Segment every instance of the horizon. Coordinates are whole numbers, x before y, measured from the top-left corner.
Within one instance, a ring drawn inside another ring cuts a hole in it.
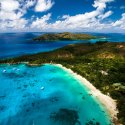
[[[39,31],[26,31],[20,32],[22,31],[18,31],[14,32],[0,32],[0,34],[8,33],[12,34],[10,33],[65,33],[63,32],[75,33],[88,34],[94,33],[99,34],[125,34],[125,32],[81,32],[83,31],[79,32],[67,31],[56,31],[58,32],[54,31],[56,32],[52,31],[51,32],[47,31],[45,32]]]
[[[72,0],[0,0],[0,26],[1,30],[0,33],[17,32],[84,32],[103,33],[125,33],[125,1],[123,0],[78,0],[80,1]],[[66,6],[69,5],[68,7]]]

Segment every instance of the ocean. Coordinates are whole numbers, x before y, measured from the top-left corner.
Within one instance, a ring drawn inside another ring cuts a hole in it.
[[[57,66],[48,64],[43,65],[39,66],[29,66],[25,64],[11,65],[5,64],[1,64],[0,67],[0,125],[60,125],[90,125],[88,124],[95,125],[112,125],[111,118],[108,113],[104,106],[95,98],[90,94],[90,90],[83,85],[79,80],[75,78],[69,73],[63,69]],[[95,40],[71,41],[57,41],[51,42],[53,41],[43,42],[33,41],[32,39],[38,36],[43,33],[0,33],[0,59],[10,58],[15,57],[21,56],[27,54],[32,54],[40,52],[46,52],[54,50],[65,46],[70,44],[79,43],[91,42],[93,43],[97,41],[125,42],[125,34],[107,34],[91,33],[93,35],[101,37]]]
[[[82,83],[78,79],[74,78],[71,74],[59,67],[54,65],[47,64],[39,66],[29,66],[25,64],[12,65],[8,65],[4,64],[5,65],[0,65],[0,82],[1,80],[0,86],[1,90],[0,91],[0,125],[89,125],[90,122],[93,125],[107,125],[112,124],[111,119],[105,108],[101,104],[101,103],[90,94],[90,90]]]
[[[15,57],[24,55],[28,54],[32,54],[40,52],[46,52],[54,50],[58,48],[60,48],[70,44],[78,43],[93,42],[91,43],[98,41],[102,41],[121,42],[125,42],[125,34],[113,34],[95,33],[90,33],[90,34],[103,38],[100,38],[92,40],[74,41],[59,41],[51,42],[53,41],[43,42],[33,41],[33,37],[34,38],[44,33],[0,33],[0,59]]]

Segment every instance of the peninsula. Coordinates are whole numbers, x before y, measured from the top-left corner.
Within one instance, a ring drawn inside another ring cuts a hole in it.
[[[5,60],[0,60],[0,64],[7,63],[12,64],[26,62],[30,65],[39,65],[47,63],[58,64],[60,64],[73,71],[77,73],[91,82],[93,86],[94,86],[98,89],[104,94],[111,97],[112,98],[116,101],[118,113],[117,115],[118,121],[115,119],[113,119],[115,124],[118,125],[120,122],[124,125],[125,121],[125,105],[124,107],[125,101],[124,97],[125,93],[125,43],[123,42],[98,42],[96,43],[72,44],[67,46],[50,52],[40,53],[31,55],[27,55],[15,58],[13,58]],[[114,110],[114,107],[110,108],[108,105],[110,104],[110,106],[113,105],[110,100],[110,102],[111,103],[106,103],[109,110],[111,109]],[[95,89],[93,88],[93,93],[95,93]],[[103,102],[104,99],[99,97]],[[104,101],[107,102],[107,100]]]
[[[66,32],[62,33],[50,33],[44,34],[33,39],[33,40],[40,41],[58,41],[67,40],[65,41],[71,40],[69,41],[74,40],[85,40],[94,39],[97,37],[87,34],[83,34],[73,33]]]

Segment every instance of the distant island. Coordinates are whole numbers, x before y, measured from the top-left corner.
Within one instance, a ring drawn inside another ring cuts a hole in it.
[[[95,86],[98,89],[103,93],[111,97],[115,100],[116,100],[118,112],[117,117],[119,119],[113,119],[114,123],[117,125],[119,122],[124,124],[125,122],[125,105],[124,107],[125,101],[125,97],[124,99],[125,91],[125,43],[119,42],[99,42],[95,43],[91,43],[77,44],[72,44],[62,48],[49,52],[40,53],[31,55],[27,55],[15,58],[0,60],[0,64],[8,63],[11,64],[26,62],[30,65],[34,65],[34,66],[43,64],[47,63],[56,64],[60,64],[73,71],[79,74],[83,77],[90,81],[94,87]],[[107,105],[111,103],[112,102],[108,103],[107,104]]]
[[[69,41],[74,40],[85,40],[94,39],[97,37],[88,34],[84,34],[78,33],[80,34],[75,33],[66,32],[62,33],[50,33],[44,34],[33,39],[33,40],[38,41],[58,41],[67,40],[65,41],[71,40]]]

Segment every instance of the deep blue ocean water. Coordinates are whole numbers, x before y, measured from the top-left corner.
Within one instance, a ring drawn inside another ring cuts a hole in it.
[[[80,43],[84,41],[63,41],[51,42],[53,41],[43,42],[33,41],[32,39],[42,34],[43,33],[3,33],[1,34],[0,35],[0,58],[6,58],[15,57],[23,55],[36,53],[41,52],[45,52],[50,51],[55,49],[60,48],[69,44],[76,43]]]
[[[45,42],[39,43],[41,42],[33,41],[32,39],[42,34],[43,33],[0,33],[0,58],[8,58],[12,57],[19,56],[27,54],[31,54],[41,52],[45,52],[50,51],[55,49],[60,48],[69,44],[78,43],[91,42],[95,42],[99,40],[104,41],[106,40],[114,42],[113,41],[125,42],[125,34],[108,34],[90,33],[96,36],[103,37],[95,40],[85,41],[63,41],[49,42]]]
[[[102,107],[99,101],[90,95],[90,91],[79,81],[75,78],[69,73],[61,68],[56,66],[47,64],[42,66],[34,67],[36,66],[28,66],[24,64],[17,65],[0,65],[0,121],[0,125],[86,125],[90,121],[94,123],[93,125],[104,125],[108,125],[111,123],[110,118],[104,107]],[[41,89],[42,86],[45,89]]]

